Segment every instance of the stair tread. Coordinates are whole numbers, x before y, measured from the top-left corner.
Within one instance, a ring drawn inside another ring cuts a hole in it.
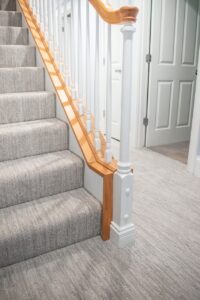
[[[51,119],[46,119],[23,122],[14,123],[0,124],[0,161],[16,159],[22,157],[30,156],[39,154],[57,151],[66,150],[68,147],[68,128],[66,123],[60,120],[55,118]]]
[[[32,91],[28,92],[24,92],[8,93],[0,94],[0,101],[1,99],[2,98],[7,96],[12,97],[25,96],[29,97],[28,96],[47,95],[51,95],[56,94],[52,91]]]
[[[7,131],[11,134],[12,133],[16,133],[19,131],[29,130],[33,130],[34,128],[43,127],[43,128],[48,127],[53,127],[57,124],[61,124],[67,126],[66,123],[56,118],[51,118],[53,119],[46,119],[38,120],[23,122],[12,123],[4,124],[0,124],[0,135]]]
[[[60,151],[22,158],[15,160],[11,160],[3,162],[0,162],[0,208],[2,208],[37,199],[48,196],[64,192],[81,187],[83,183],[83,164],[80,158],[68,150]]]
[[[57,249],[96,235],[100,234],[100,227],[101,207],[100,203],[83,188],[78,189],[25,203],[0,210],[0,251],[1,255],[0,262],[0,266],[11,264],[43,253]]]
[[[11,49],[14,48],[12,49],[19,48],[17,49],[30,48],[35,48],[35,46],[29,45],[0,45],[0,48],[6,48],[4,49],[8,48]]]

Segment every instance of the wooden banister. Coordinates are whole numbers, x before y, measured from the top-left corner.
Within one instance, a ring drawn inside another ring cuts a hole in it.
[[[89,0],[89,1],[94,8],[104,21],[110,24],[121,24],[129,22],[136,22],[136,18],[138,13],[138,8],[136,7],[128,6],[124,6],[116,10],[115,11],[112,7],[105,3],[105,1],[101,0]]]

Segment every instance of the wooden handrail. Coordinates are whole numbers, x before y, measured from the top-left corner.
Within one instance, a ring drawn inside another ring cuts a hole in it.
[[[136,18],[139,10],[138,9],[137,7],[129,6],[124,6],[116,10],[115,10],[109,5],[104,2],[106,1],[100,0],[89,0],[89,1],[101,17],[104,21],[110,24],[120,24],[130,22],[136,22]]]

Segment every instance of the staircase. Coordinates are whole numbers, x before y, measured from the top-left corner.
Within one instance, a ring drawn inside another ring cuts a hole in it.
[[[0,268],[80,241],[100,234],[101,226],[101,205],[84,188],[83,176],[84,166],[83,161],[69,150],[69,132],[67,124],[56,118],[55,93],[45,91],[44,69],[36,66],[36,48],[29,45],[29,36],[28,29],[22,27],[22,14],[16,11],[16,2],[11,0],[0,0]]]

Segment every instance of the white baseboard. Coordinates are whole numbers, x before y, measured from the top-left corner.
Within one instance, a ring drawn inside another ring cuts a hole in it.
[[[195,176],[200,177],[200,156],[198,156],[196,161],[195,170],[194,172]]]

